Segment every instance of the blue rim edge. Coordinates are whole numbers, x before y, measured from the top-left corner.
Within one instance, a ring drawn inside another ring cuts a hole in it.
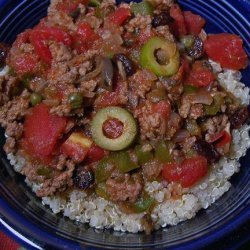
[[[6,222],[11,224],[9,225],[14,225],[16,230],[21,233],[27,234],[36,239],[40,242],[47,243],[51,247],[65,246],[65,249],[82,249],[79,244],[72,241],[63,239],[53,234],[49,234],[43,231],[32,223],[28,221],[21,215],[11,208],[4,199],[0,198],[0,213],[3,217],[3,219],[8,218],[10,219]],[[237,229],[241,225],[248,220],[250,220],[250,208],[248,204],[245,209],[236,217],[230,220],[227,224],[222,226],[218,228],[216,233],[204,236],[191,242],[188,242],[179,246],[178,249],[188,250],[199,249],[206,246],[225,235]],[[6,231],[15,239],[22,243],[22,240],[14,235],[5,227]],[[167,249],[175,249],[175,247],[171,247]],[[24,245],[27,246],[27,243],[23,242]],[[31,250],[36,248],[31,248],[28,246]]]

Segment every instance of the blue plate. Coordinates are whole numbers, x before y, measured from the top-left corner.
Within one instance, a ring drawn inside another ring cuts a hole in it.
[[[150,235],[121,233],[108,230],[96,230],[85,225],[79,224],[61,216],[52,214],[48,208],[42,206],[40,201],[26,186],[23,181],[23,177],[15,173],[9,165],[4,152],[0,150],[1,161],[0,176],[0,222],[5,223],[4,227],[9,227],[20,241],[23,235],[31,248],[32,241],[40,247],[50,247],[62,249],[88,249],[92,246],[102,248],[107,247],[111,249],[144,249],[148,248],[189,249],[199,249],[221,239],[250,219],[250,170],[249,166],[250,158],[250,152],[241,161],[242,165],[240,173],[232,178],[232,187],[225,195],[206,210],[200,211],[194,219],[182,223],[176,227],[170,227],[154,232]],[[194,1],[188,0],[180,0],[182,6],[199,14],[206,18],[207,24],[206,30],[211,33],[229,32],[240,35],[245,43],[245,49],[250,57],[250,24],[249,20],[250,12],[250,4],[248,0],[198,0]],[[46,10],[49,0],[0,1],[0,6],[6,5],[0,9],[0,40],[9,43],[13,42],[17,34],[27,28],[34,26],[40,18],[46,15]],[[243,81],[250,87],[250,66],[243,73]],[[4,132],[0,130],[0,149],[4,143]]]

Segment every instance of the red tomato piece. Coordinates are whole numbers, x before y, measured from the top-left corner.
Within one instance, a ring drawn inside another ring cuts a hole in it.
[[[81,3],[85,5],[88,4],[89,0],[64,0],[60,2],[56,5],[57,10],[61,11],[65,13],[69,14],[75,11],[79,5]]]
[[[47,27],[39,28],[39,27],[30,32],[30,34],[29,38],[31,43],[34,47],[37,54],[42,60],[48,64],[50,64],[52,59],[52,56],[50,51],[48,47],[47,46],[46,41],[53,40],[51,41],[61,42],[65,44],[66,46],[70,46],[72,44],[73,40],[71,36],[68,33],[61,29],[56,27]]]
[[[204,45],[205,51],[209,58],[221,64],[222,67],[231,69],[235,70],[239,70],[244,68],[246,67],[248,62],[248,58],[246,52],[244,51],[242,39],[238,36],[233,34],[223,33],[221,34],[209,35],[207,40],[205,41]]]
[[[187,33],[195,35],[199,35],[206,22],[201,16],[194,14],[190,11],[184,11],[184,16],[185,22],[187,29]]]
[[[35,73],[37,69],[38,61],[38,59],[36,55],[25,53],[19,55],[12,60],[11,61],[11,65],[14,69],[17,74],[22,74]]]
[[[57,116],[50,113],[49,107],[42,103],[33,108],[30,114],[26,116],[24,124],[24,142],[29,153],[41,158],[51,155],[54,151],[57,143],[59,139],[63,133],[66,126],[67,120],[66,118]]]
[[[87,148],[82,147],[80,144],[72,142],[73,141],[67,140],[62,144],[61,148],[61,152],[65,155],[66,155],[74,160],[74,161],[79,163],[83,161],[88,153],[89,149]]]
[[[52,55],[49,49],[46,45],[44,40],[40,37],[39,31],[35,32],[32,32],[30,36],[30,41],[32,45],[33,45],[36,52],[36,53],[40,58],[41,59],[48,64],[50,64],[52,59]]]
[[[88,164],[99,161],[100,160],[106,155],[106,151],[98,146],[96,145],[94,145],[89,149],[86,160]]]
[[[131,14],[130,10],[127,8],[121,7],[117,9],[114,12],[109,15],[109,19],[112,23],[117,25],[121,25],[128,19]]]
[[[171,104],[167,101],[161,101],[155,104],[153,104],[153,112],[160,113],[163,118],[166,119],[168,118],[171,112]]]
[[[187,34],[187,30],[185,21],[183,13],[178,4],[175,4],[171,6],[170,11],[170,15],[174,20],[172,27],[173,32],[175,35],[176,36],[180,38],[180,37],[185,35]]]
[[[45,28],[37,29],[37,31],[39,31],[41,39],[46,40],[52,40],[57,42],[61,42],[67,46],[68,46],[72,45],[73,41],[71,35],[70,36],[67,32],[60,28],[56,27],[43,27]]]
[[[76,34],[74,36],[74,46],[78,53],[81,53],[85,51],[91,47],[95,41],[99,39],[100,38],[99,35],[94,32],[89,23],[85,22],[83,22],[78,26]]]
[[[195,61],[195,62],[192,66],[192,68],[188,75],[186,80],[184,81],[189,85],[194,85],[192,86],[202,87],[207,86],[212,83],[215,79],[215,77],[212,71],[201,61]]]
[[[188,73],[190,72],[190,67],[189,62],[186,58],[182,58],[181,61],[181,66],[178,71],[173,77],[172,75],[172,79],[178,82],[183,82],[183,81]]]
[[[208,170],[207,159],[201,156],[196,156],[194,157],[185,159],[182,163],[178,164],[176,163],[170,163],[165,165],[163,169],[162,174],[163,178],[170,182],[180,182],[180,183],[184,188],[189,187],[193,185],[206,175]]]
[[[225,130],[222,131],[218,134],[213,137],[210,141],[210,143],[215,143],[216,147],[222,147],[226,145],[226,144],[230,144],[232,139],[231,135]]]

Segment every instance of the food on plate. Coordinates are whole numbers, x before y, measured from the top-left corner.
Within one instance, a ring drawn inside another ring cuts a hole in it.
[[[243,46],[243,40],[235,34],[207,34],[205,30],[206,19],[190,11],[185,11],[173,0],[150,0],[137,3],[121,3],[118,7],[113,0],[76,0],[52,0],[48,10],[48,15],[35,26],[20,33],[12,45],[0,44],[0,124],[5,130],[6,142],[3,148],[15,170],[26,177],[25,181],[52,211],[97,228],[112,228],[119,231],[137,232],[142,231],[149,233],[153,230],[193,218],[201,208],[206,209],[230,188],[229,178],[240,169],[239,160],[250,146],[249,132],[249,90],[241,81],[241,71],[247,67],[248,58]]]

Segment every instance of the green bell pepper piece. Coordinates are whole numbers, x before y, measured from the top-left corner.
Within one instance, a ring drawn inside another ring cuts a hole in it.
[[[96,0],[90,0],[89,3],[90,6],[96,7],[100,6],[101,2],[102,1]]]
[[[180,57],[179,52],[175,43],[165,39],[158,37],[153,37],[147,41],[143,46],[140,52],[140,63],[142,67],[147,69],[151,71],[158,76],[170,76],[174,75],[178,71],[180,63]],[[158,50],[162,50],[165,55],[166,59],[166,63],[161,63],[157,61],[155,54]]]
[[[198,91],[200,89],[198,87],[190,85],[184,85],[183,89],[184,93],[190,94],[188,93],[194,93]]]
[[[50,178],[52,171],[52,169],[45,167],[41,167],[36,170],[37,175],[42,176],[44,176],[46,178]]]
[[[192,47],[195,41],[194,36],[190,35],[186,35],[188,36],[185,36],[181,38],[181,42],[186,49],[188,49]]]
[[[201,130],[196,121],[197,120],[190,119],[192,120],[187,120],[186,125],[186,129],[187,129],[191,136],[200,136],[201,134]]]
[[[141,165],[148,162],[153,159],[153,153],[149,150],[145,149],[145,146],[144,146],[139,145],[135,147],[135,153],[137,157],[138,161],[139,164]]]
[[[95,192],[98,196],[103,198],[107,200],[109,199],[109,194],[107,192],[106,188],[106,184],[104,182],[97,184],[97,185],[95,189]]]
[[[117,168],[120,172],[125,173],[130,172],[132,170],[139,168],[139,164],[138,166],[135,162],[134,163],[131,159],[128,152],[122,151],[123,152],[119,152],[115,154],[114,155],[114,161]]]
[[[155,200],[147,194],[145,194],[137,200],[133,205],[133,209],[135,213],[141,213],[146,211],[150,209],[150,207],[154,204]]]
[[[171,147],[173,147],[173,144],[170,142],[164,143],[166,142],[161,142],[157,147],[155,151],[155,158],[162,162],[163,163],[167,163],[172,162],[173,159],[172,158],[170,151]]]
[[[218,94],[213,97],[213,103],[210,105],[204,105],[204,110],[206,115],[216,115],[221,109],[221,104],[222,106],[224,102],[224,98],[220,95]]]
[[[139,3],[133,3],[131,6],[132,13],[135,15],[139,14],[142,15],[153,15],[154,8],[152,4],[147,1],[143,1]]]
[[[101,183],[107,180],[111,175],[114,169],[114,162],[113,162],[111,157],[107,157],[103,159],[98,163],[98,164],[95,171],[95,180],[97,184]]]

